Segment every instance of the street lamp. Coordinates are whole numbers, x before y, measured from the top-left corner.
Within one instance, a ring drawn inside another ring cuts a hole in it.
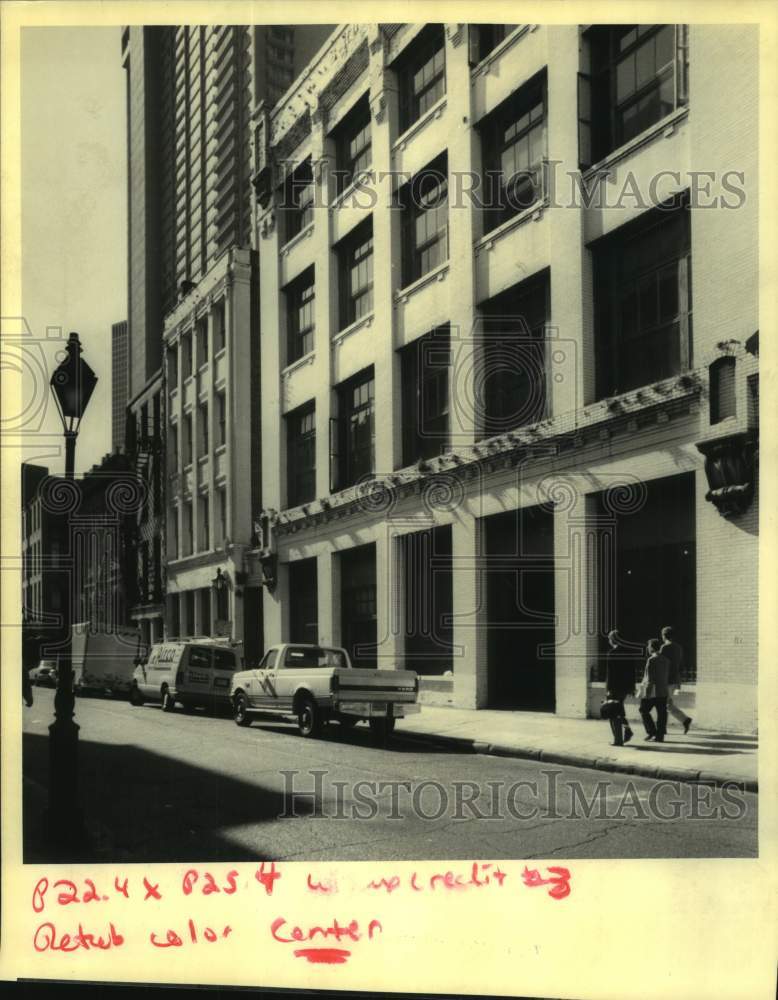
[[[78,791],[78,726],[73,719],[75,703],[71,654],[72,575],[64,604],[67,616],[65,642],[60,656],[55,701],[55,720],[49,727],[49,786],[48,833],[52,842],[64,847],[75,847],[81,842],[83,827]],[[71,481],[74,476],[75,444],[83,414],[96,386],[97,376],[81,357],[81,347],[77,333],[71,331],[66,348],[67,356],[53,373],[50,383],[62,421],[65,439],[65,478]]]

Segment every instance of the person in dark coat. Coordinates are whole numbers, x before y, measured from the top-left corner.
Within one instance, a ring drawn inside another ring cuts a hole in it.
[[[634,736],[627,720],[624,705],[624,698],[634,694],[635,687],[634,668],[627,650],[622,644],[617,630],[613,630],[607,635],[610,646],[606,659],[606,697],[619,703],[620,709],[618,716],[609,720],[614,739],[612,744],[620,747]]]
[[[649,640],[647,648],[648,654],[642,685],[640,712],[647,734],[645,739],[649,741],[664,742],[667,725],[667,700],[669,688],[668,683],[671,667],[669,659],[661,653],[661,643],[659,639],[654,638]],[[650,713],[656,707],[657,719],[655,723]]]

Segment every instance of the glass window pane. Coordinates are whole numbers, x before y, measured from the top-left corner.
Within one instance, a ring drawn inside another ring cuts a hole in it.
[[[617,102],[621,102],[631,95],[635,89],[635,59],[633,54],[624,59],[617,65],[616,96]]]

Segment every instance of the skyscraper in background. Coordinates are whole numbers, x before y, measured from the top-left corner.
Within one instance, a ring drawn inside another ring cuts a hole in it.
[[[149,591],[133,611],[149,642],[161,637],[167,611],[167,635],[221,632],[243,640],[243,618],[259,619],[260,595],[241,588],[243,553],[251,543],[252,512],[259,503],[259,448],[258,353],[252,325],[258,323],[256,254],[252,247],[252,113],[261,103],[276,104],[335,26],[212,26],[127,26],[122,33],[122,61],[127,72],[129,385],[128,405],[134,430],[126,444],[148,485],[150,500],[138,521],[139,564],[150,552]],[[257,623],[245,649],[260,638]]]

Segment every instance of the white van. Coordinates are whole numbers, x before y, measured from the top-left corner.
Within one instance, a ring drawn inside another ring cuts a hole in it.
[[[172,712],[177,701],[186,709],[201,707],[213,709],[230,706],[230,691],[232,675],[241,665],[236,651],[224,642],[203,638],[158,643],[151,647],[148,658],[135,668],[130,696],[131,703],[137,707],[146,701],[159,702],[164,711]]]

